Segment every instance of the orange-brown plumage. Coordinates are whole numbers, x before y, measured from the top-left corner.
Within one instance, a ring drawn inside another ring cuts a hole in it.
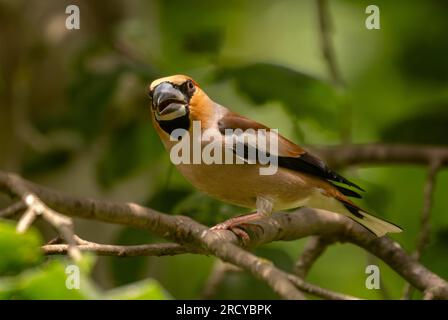
[[[150,86],[149,91],[153,100],[151,112],[154,125],[167,150],[170,151],[177,142],[169,139],[174,129],[184,129],[191,132],[193,121],[200,121],[201,131],[211,130],[224,142],[226,129],[252,129],[256,132],[266,130],[278,138],[278,148],[275,155],[278,160],[278,170],[271,175],[259,175],[260,168],[266,165],[257,162],[253,164],[197,164],[181,163],[176,166],[179,170],[196,188],[223,201],[250,208],[256,208],[259,215],[269,215],[272,211],[307,206],[323,209],[342,214],[360,223],[378,236],[383,235],[387,232],[398,232],[402,230],[392,224],[368,214],[347,198],[361,196],[351,188],[362,189],[327,167],[323,161],[281,135],[276,133],[266,126],[233,112],[213,101],[189,76],[177,75],[156,80]],[[200,143],[204,145],[210,141],[201,140]],[[227,228],[231,225],[223,224]]]

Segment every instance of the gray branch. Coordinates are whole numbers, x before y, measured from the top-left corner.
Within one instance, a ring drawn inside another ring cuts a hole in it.
[[[15,186],[18,182],[35,194],[48,206],[60,213],[68,216],[125,225],[146,230],[184,246],[193,247],[197,250],[202,250],[251,273],[264,281],[283,298],[294,299],[304,299],[303,295],[291,280],[290,275],[274,266],[271,262],[256,256],[240,247],[241,243],[233,233],[227,230],[213,231],[187,217],[169,215],[132,203],[121,203],[70,196],[32,183],[8,173],[0,172],[0,191],[14,195]],[[247,230],[252,237],[245,247],[251,248],[274,241],[290,241],[314,235],[319,235],[353,243],[367,250],[381,259],[416,288],[435,298],[448,298],[448,283],[422,265],[414,258],[406,253],[396,242],[386,237],[376,238],[359,225],[340,215],[325,211],[303,208],[294,213],[275,213],[271,217],[248,226]]]

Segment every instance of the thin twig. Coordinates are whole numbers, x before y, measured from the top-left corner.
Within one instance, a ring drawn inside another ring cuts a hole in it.
[[[101,244],[84,241],[76,246],[81,251],[93,252],[99,255],[127,257],[140,256],[158,256],[175,255],[189,253],[196,253],[200,251],[191,249],[176,243],[145,244],[139,245],[115,245]],[[66,254],[69,247],[67,244],[47,244],[41,247],[45,255]]]
[[[333,44],[331,39],[332,27],[331,17],[329,12],[328,1],[326,0],[317,0],[318,17],[320,36],[320,40],[322,51],[327,67],[329,73],[332,81],[336,85],[341,88],[345,86],[344,82],[340,73]]]
[[[278,268],[270,261],[259,257],[241,248],[232,241],[223,241],[222,235],[225,231],[226,235],[228,230],[221,230],[217,232],[207,228],[201,232],[197,241],[202,242],[210,252],[224,261],[237,266],[249,272],[256,277],[264,281],[276,293],[283,298],[293,300],[302,300],[306,299],[303,293],[295,287],[288,278],[288,274]]]
[[[289,279],[300,289],[305,292],[325,299],[332,300],[362,300],[359,298],[331,291],[327,289],[322,288],[306,282],[302,279],[298,277],[293,275],[289,275]]]
[[[429,166],[427,180],[424,189],[424,202],[421,217],[421,227],[417,242],[415,254],[415,259],[419,260],[424,250],[427,246],[429,242],[430,238],[430,223],[431,211],[433,203],[433,198],[436,180],[437,173],[440,167],[440,163],[437,159],[433,161]]]
[[[312,236],[308,241],[304,248],[302,253],[299,258],[294,267],[294,274],[303,279],[306,277],[310,269],[315,262],[324,252],[328,246],[332,244],[336,240],[327,238],[320,236]]]
[[[32,207],[28,207],[27,209],[20,219],[18,223],[16,228],[17,232],[21,234],[26,232],[33,223],[35,220],[37,216],[36,212]]]
[[[448,165],[448,147],[417,145],[395,144],[352,144],[350,145],[328,146],[309,146],[309,149],[324,158],[329,165],[333,167],[344,167],[354,165],[374,165],[383,164],[387,165],[396,164],[415,164],[426,165],[435,160],[440,161],[440,167]]]
[[[13,216],[27,209],[27,205],[22,201],[19,201],[2,210],[0,210],[0,218],[8,218]]]
[[[40,216],[53,226],[65,240],[69,246],[68,249],[68,254],[77,262],[81,257],[80,251],[76,248],[76,241],[74,237],[73,224],[71,219],[57,212],[46,205],[36,194],[29,190],[25,183],[17,176],[13,174],[8,174],[9,182],[10,192],[19,197],[27,207],[26,211],[22,216],[17,225],[17,233],[25,233],[27,230],[38,216]]]
[[[305,292],[325,299],[336,300],[360,300],[359,298],[334,292],[308,283],[303,280],[316,260],[321,256],[329,245],[333,244],[336,240],[333,238],[318,236],[313,236],[307,243],[294,268],[294,272],[296,276],[291,275],[289,278],[296,286]]]
[[[345,144],[352,142],[352,107],[346,93],[346,85],[337,62],[336,54],[332,38],[333,29],[328,0],[317,0],[317,11],[321,49],[324,60],[326,64],[329,75],[332,82],[344,95],[344,102],[341,106],[340,113],[341,118],[344,119],[343,124],[340,129],[340,133],[341,141]]]
[[[289,275],[276,267],[270,262],[254,255],[238,246],[239,242],[235,234],[227,230],[213,231],[189,218],[160,213],[152,209],[129,203],[124,204],[87,198],[74,197],[34,184],[16,176],[13,176],[53,209],[68,216],[119,224],[143,229],[170,240],[198,248],[223,260],[239,267],[264,281],[283,298],[300,299],[304,298],[291,282]],[[335,238],[342,242],[349,242],[365,249],[380,258],[407,281],[421,291],[430,292],[435,299],[448,299],[448,282],[430,271],[404,251],[398,244],[387,237],[377,238],[362,227],[344,216],[326,211],[307,208],[303,208],[291,213],[275,213],[270,217],[256,222],[257,227],[252,229],[250,241],[246,245],[251,248],[278,240],[289,241],[313,235],[319,235]],[[16,195],[13,189],[16,181],[11,174],[0,171],[0,192]]]
[[[230,272],[238,272],[243,271],[234,265],[224,262],[218,259],[215,263],[211,272],[206,281],[201,295],[203,299],[211,299],[216,296],[220,286],[225,279],[226,275]]]
[[[420,231],[418,237],[416,246],[416,250],[414,251],[413,256],[417,261],[419,261],[425,249],[429,243],[430,239],[430,222],[431,210],[433,202],[433,196],[435,187],[437,172],[439,171],[441,164],[439,160],[435,158],[429,165],[427,179],[424,188],[424,202],[421,215],[420,224]],[[408,300],[412,298],[413,291],[413,287],[408,283],[406,283],[403,295],[403,299]]]

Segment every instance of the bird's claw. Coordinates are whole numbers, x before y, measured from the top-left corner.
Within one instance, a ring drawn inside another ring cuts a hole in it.
[[[232,232],[238,237],[240,238],[244,245],[246,244],[250,241],[250,237],[247,232],[243,229],[242,230],[241,225],[237,226],[238,225],[232,225],[228,223],[224,222],[216,225],[211,228],[210,229],[210,230],[215,231],[224,230],[228,230]]]
[[[250,241],[251,239],[248,233],[245,229],[245,228],[249,228],[252,226],[262,228],[262,227],[257,224],[244,223],[236,224],[228,223],[230,222],[226,221],[224,222],[216,225],[210,228],[210,230],[215,231],[224,230],[228,230],[232,232],[242,241],[243,245],[247,245]]]
[[[248,244],[250,240],[250,236],[245,229],[249,228],[253,226],[258,227],[263,231],[263,228],[259,225],[253,222],[259,219],[263,216],[257,213],[253,213],[248,215],[244,215],[232,218],[216,225],[210,229],[214,231],[219,230],[228,230],[234,233],[238,237],[240,238],[244,246]]]

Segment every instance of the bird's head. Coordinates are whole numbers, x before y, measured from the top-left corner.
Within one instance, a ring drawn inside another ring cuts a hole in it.
[[[184,75],[175,75],[158,79],[152,82],[149,88],[148,93],[152,100],[152,112],[155,120],[163,130],[170,134],[172,130],[179,128],[189,129],[192,120],[197,120],[206,121],[211,110],[211,101],[192,78]]]
[[[149,88],[149,95],[152,99],[152,110],[157,121],[169,121],[186,116],[189,112],[189,104],[197,89],[196,83],[189,77],[181,75],[175,75],[177,76],[163,77],[152,82]]]

